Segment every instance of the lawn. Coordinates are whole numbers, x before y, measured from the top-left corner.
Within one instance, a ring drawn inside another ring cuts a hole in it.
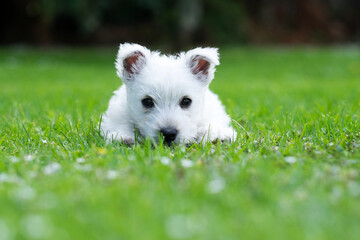
[[[233,144],[208,144],[204,146],[174,147],[152,146],[150,142],[129,147],[116,143],[107,145],[100,136],[98,123],[112,93],[122,83],[116,76],[114,66],[115,49],[31,49],[19,47],[0,50],[0,240],[23,239],[155,239],[292,239],[359,239],[360,233],[360,52],[358,48],[234,48],[226,47],[221,49],[221,64],[218,68],[211,89],[219,94],[238,132],[238,139]]]

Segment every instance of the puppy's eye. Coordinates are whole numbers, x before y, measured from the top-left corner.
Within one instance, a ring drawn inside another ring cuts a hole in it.
[[[154,102],[152,98],[148,97],[144,98],[142,101],[142,105],[146,108],[153,108],[154,106]]]
[[[187,108],[191,105],[192,101],[190,98],[186,97],[185,97],[181,100],[180,105],[180,107],[183,108]]]

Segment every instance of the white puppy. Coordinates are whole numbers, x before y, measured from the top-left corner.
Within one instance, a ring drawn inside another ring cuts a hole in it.
[[[123,80],[123,85],[116,91],[111,99],[107,110],[102,119],[101,126],[101,134],[109,141],[118,140],[131,145],[136,141],[135,132],[139,133],[140,138],[152,138],[157,141],[159,136],[164,136],[164,143],[184,143],[213,141],[217,140],[224,141],[233,141],[237,134],[230,125],[230,119],[217,96],[208,89],[209,85],[214,77],[215,66],[219,64],[217,48],[197,48],[184,53],[182,52],[175,56],[168,56],[162,55],[158,52],[153,52],[146,48],[137,44],[130,44],[126,43],[120,45],[116,61],[117,74]]]

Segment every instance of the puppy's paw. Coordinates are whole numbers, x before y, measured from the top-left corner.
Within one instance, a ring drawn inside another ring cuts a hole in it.
[[[233,142],[235,141],[237,136],[237,132],[232,128],[230,127],[226,127],[228,128],[224,128],[220,129],[219,134],[219,135],[218,139],[223,142]]]
[[[219,142],[232,142],[236,139],[237,133],[233,128],[229,127],[220,127],[212,126],[209,130],[202,133],[202,138],[201,136],[200,141],[202,140],[204,143],[209,141],[214,143]]]
[[[135,139],[133,138],[126,137],[128,138],[122,138],[120,141],[125,144],[129,146],[135,144]]]
[[[108,144],[114,142],[119,142],[123,143],[127,145],[133,145],[135,142],[135,137],[132,135],[120,135],[119,133],[113,132],[111,133],[106,135],[106,140]]]

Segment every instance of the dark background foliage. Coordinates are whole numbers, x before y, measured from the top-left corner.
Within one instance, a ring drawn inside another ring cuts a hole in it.
[[[360,42],[360,0],[354,0],[96,0],[8,0],[3,2],[0,11],[0,45],[22,43],[38,45],[53,45],[66,44],[79,45],[112,44],[122,42],[139,42],[145,44],[166,44],[175,48],[202,43],[215,44],[249,43],[266,44],[280,43],[285,44],[322,44]]]

